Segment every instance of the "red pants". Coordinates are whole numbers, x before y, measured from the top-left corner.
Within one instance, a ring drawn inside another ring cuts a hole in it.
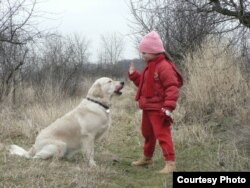
[[[166,161],[175,161],[175,152],[173,143],[172,139],[171,128],[171,124],[165,121],[164,120],[160,113],[161,112],[155,111],[143,110],[142,121],[142,125],[141,130],[142,128],[142,134],[145,140],[144,147],[144,155],[147,157],[153,157],[153,155],[155,148],[156,144],[156,140],[158,140],[162,150],[164,156]]]

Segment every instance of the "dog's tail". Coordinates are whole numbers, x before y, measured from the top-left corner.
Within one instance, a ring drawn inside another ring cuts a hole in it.
[[[28,151],[27,151],[21,147],[16,145],[11,145],[9,149],[10,154],[12,155],[16,155],[24,157],[28,159],[31,158],[31,157]]]

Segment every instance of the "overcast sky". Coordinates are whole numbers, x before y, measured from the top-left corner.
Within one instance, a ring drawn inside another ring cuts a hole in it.
[[[130,35],[131,32],[128,26],[128,20],[131,15],[127,3],[130,1],[126,0],[44,0],[37,5],[40,11],[44,11],[48,12],[48,18],[54,18],[52,19],[47,19],[40,23],[41,27],[49,28],[57,30],[63,34],[72,34],[77,33],[84,37],[90,41],[90,45],[89,50],[92,55],[90,60],[95,61],[97,59],[95,55],[100,47],[100,37],[101,35],[117,33],[121,34],[125,40],[125,52],[122,58],[130,59],[138,57],[138,52],[135,48]]]

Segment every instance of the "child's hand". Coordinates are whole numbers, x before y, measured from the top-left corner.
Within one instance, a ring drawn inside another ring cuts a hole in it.
[[[163,114],[164,119],[170,121],[168,122],[173,123],[173,121],[174,117],[173,114],[170,110],[163,108],[161,109],[164,115]]]
[[[133,62],[131,62],[129,69],[129,74],[133,74],[135,71],[135,67]]]

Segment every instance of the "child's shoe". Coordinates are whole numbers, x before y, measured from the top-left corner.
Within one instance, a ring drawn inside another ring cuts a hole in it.
[[[153,162],[151,158],[147,157],[144,156],[144,157],[136,161],[132,162],[132,164],[130,165],[135,166],[144,166],[151,165]]]
[[[171,173],[175,171],[176,171],[176,166],[175,161],[166,161],[165,167],[157,173],[164,174]]]

